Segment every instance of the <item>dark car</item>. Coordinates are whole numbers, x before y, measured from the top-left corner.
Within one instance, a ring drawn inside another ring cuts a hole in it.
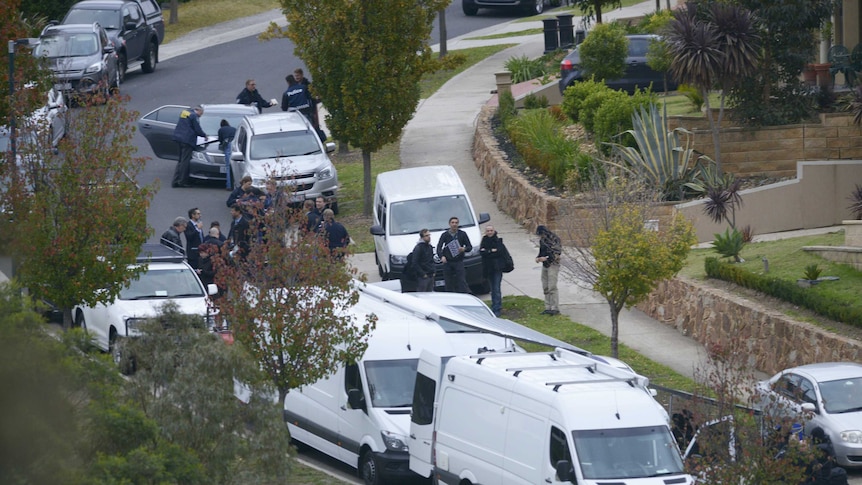
[[[111,90],[119,87],[119,75],[118,62],[113,45],[108,38],[105,30],[97,22],[89,24],[49,25],[41,33],[39,43],[34,50],[34,56],[46,59],[55,77],[55,89],[64,93],[81,94],[92,94],[101,93],[107,96]]]
[[[207,144],[198,146],[192,155],[189,172],[191,178],[205,180],[226,180],[226,169],[223,152],[218,149],[217,134],[222,119],[226,119],[231,126],[238,127],[243,117],[247,115],[253,116],[258,114],[257,107],[237,104],[212,104],[203,106],[204,112],[200,119],[201,127],[208,136],[206,140],[200,139],[199,141]],[[181,111],[190,107],[177,105],[167,105],[155,109],[138,120],[138,127],[149,143],[155,155],[161,159],[178,160],[179,156],[177,142],[173,140],[172,136]]]
[[[656,71],[647,65],[646,56],[650,43],[654,40],[658,40],[659,36],[643,34],[644,35],[627,35],[628,45],[628,54],[625,61],[626,65],[625,75],[620,79],[605,80],[605,84],[611,88],[617,90],[622,89],[631,94],[638,88],[645,89],[652,85],[654,91],[663,91],[664,73]],[[577,46],[570,54],[565,57],[561,63],[561,69],[559,85],[560,90],[563,94],[566,88],[579,81],[584,80],[586,76],[580,65],[580,46]],[[675,90],[678,86],[672,79],[668,78],[667,90]]]
[[[124,81],[126,70],[140,65],[143,72],[150,73],[155,70],[158,59],[158,47],[164,35],[164,25],[160,8],[157,3],[147,0],[142,3],[135,0],[84,0],[73,5],[63,20],[61,24],[86,23],[98,22],[104,27],[115,46],[120,67],[120,81]],[[146,5],[149,13],[145,13],[142,5]]]
[[[462,10],[466,16],[475,16],[480,8],[493,9],[502,9],[519,10],[529,15],[535,15],[543,13],[547,0],[462,0]],[[550,0],[550,5],[553,7],[561,5],[561,0]]]

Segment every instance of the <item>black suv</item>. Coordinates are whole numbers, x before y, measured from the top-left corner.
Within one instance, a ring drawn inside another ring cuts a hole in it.
[[[164,23],[160,7],[155,0],[85,0],[74,4],[63,20],[62,24],[92,23],[97,22],[104,27],[115,46],[119,64],[120,81],[124,80],[126,71],[140,64],[143,72],[150,73],[155,70],[158,59],[158,48],[164,35]]]

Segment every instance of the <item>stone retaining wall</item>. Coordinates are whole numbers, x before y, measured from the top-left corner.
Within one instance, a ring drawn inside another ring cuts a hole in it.
[[[830,333],[812,325],[794,320],[782,314],[772,311],[753,300],[735,295],[725,291],[701,285],[695,281],[681,277],[661,283],[645,302],[637,307],[651,317],[704,344],[721,343],[732,339],[745,341],[749,354],[749,364],[758,370],[770,375],[786,368],[815,362],[836,361],[859,362],[862,357],[862,343],[853,339]]]

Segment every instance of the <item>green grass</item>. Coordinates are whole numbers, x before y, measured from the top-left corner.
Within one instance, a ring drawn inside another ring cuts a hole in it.
[[[668,96],[664,96],[663,91],[660,90],[660,86],[653,86],[654,92],[659,94],[659,102],[667,105],[667,114],[670,116],[703,116],[703,112],[696,110],[687,97],[676,92],[671,92]],[[719,94],[715,92],[711,92],[709,98],[711,107],[717,109],[720,105],[720,98]]]
[[[243,17],[253,15],[280,7],[278,0],[244,0],[240,2],[233,0],[192,0],[187,2],[180,3],[178,7],[178,22],[174,24],[168,24],[170,13],[169,2],[164,2],[163,13],[165,24],[165,38],[162,43],[167,43],[189,33],[194,30]]]
[[[426,99],[442,87],[448,80],[484,59],[500,51],[513,46],[517,44],[500,44],[496,45],[479,47],[449,51],[449,54],[460,54],[465,56],[466,60],[461,65],[454,69],[425,74],[420,82],[421,93],[419,97]]]
[[[317,470],[294,460],[291,466],[291,470],[289,483],[297,485],[342,485],[346,482]]]
[[[506,38],[511,37],[532,35],[544,33],[542,28],[533,28],[514,32],[509,32],[497,34],[475,37],[466,38],[465,40],[488,40]]]
[[[554,15],[570,13],[576,16],[582,16],[582,12],[578,7],[562,5],[554,10]],[[545,18],[549,15],[543,14],[523,18],[516,21],[517,22],[539,21]],[[621,7],[627,7],[644,3],[644,0],[621,0]],[[607,9],[602,12],[605,14],[614,11],[614,9]],[[605,20],[604,15],[602,20]]]

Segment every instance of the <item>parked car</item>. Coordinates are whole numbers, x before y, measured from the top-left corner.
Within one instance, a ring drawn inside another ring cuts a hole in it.
[[[265,190],[265,182],[272,176],[280,186],[291,192],[291,202],[300,203],[305,200],[323,196],[331,210],[338,212],[337,192],[339,187],[336,169],[326,154],[335,151],[335,143],[322,143],[310,122],[300,112],[283,112],[277,113],[245,116],[240,123],[232,144],[231,166],[233,183],[236,187],[243,176],[251,176],[253,186]]]
[[[118,345],[121,339],[139,335],[138,326],[158,313],[161,306],[168,302],[176,303],[182,313],[201,316],[207,328],[215,328],[215,317],[210,308],[209,296],[217,293],[218,289],[214,283],[204,287],[194,269],[189,266],[182,254],[159,244],[144,244],[135,264],[146,265],[146,269],[138,278],[131,281],[128,287],[124,288],[113,302],[92,307],[80,305],[73,308],[75,325],[87,331],[101,350],[110,352],[117,363],[121,365],[126,358],[122,353],[122,347]]]
[[[202,180],[226,180],[226,166],[224,162],[224,152],[218,149],[217,134],[222,119],[226,119],[231,126],[237,127],[245,115],[258,115],[257,109],[252,106],[236,104],[212,104],[201,106],[205,109],[200,119],[201,128],[208,135],[205,139],[200,137],[198,145],[192,155],[189,172],[190,178]],[[166,105],[155,109],[139,119],[137,124],[140,131],[148,141],[155,155],[160,158],[172,160],[179,160],[179,151],[177,142],[173,140],[173,133],[181,111],[191,108],[186,106],[174,105]]]
[[[104,28],[95,23],[83,24],[50,25],[44,28],[40,36],[39,44],[34,48],[34,56],[45,58],[55,77],[55,90],[79,95],[100,93],[107,97],[112,89],[118,89],[120,81],[117,56]]]
[[[502,9],[519,10],[528,15],[537,15],[543,13],[546,0],[462,0],[462,10],[466,16],[475,16],[480,8],[493,9]],[[561,5],[561,0],[550,0],[550,6],[555,7]]]
[[[654,70],[647,64],[646,56],[651,41],[658,40],[659,36],[648,34],[626,35],[628,42],[628,53],[625,61],[626,67],[624,77],[617,79],[605,80],[605,84],[609,87],[616,90],[622,89],[631,94],[638,88],[645,89],[652,85],[654,91],[663,90],[665,74]],[[559,84],[560,93],[564,93],[566,88],[589,77],[580,66],[580,44],[561,61],[561,68]],[[667,91],[676,90],[677,84],[669,76]]]
[[[862,365],[848,362],[832,362],[805,365],[781,371],[768,380],[758,383],[756,389],[759,395],[761,408],[765,414],[776,414],[780,416],[804,416],[804,432],[808,437],[814,428],[821,427],[832,442],[837,463],[844,468],[862,468]]]
[[[115,47],[118,58],[120,82],[124,80],[127,70],[140,65],[143,72],[150,73],[155,70],[158,59],[158,48],[164,36],[164,23],[160,7],[154,0],[83,0],[73,5],[64,18],[62,24],[90,23],[97,22],[105,28]]]

